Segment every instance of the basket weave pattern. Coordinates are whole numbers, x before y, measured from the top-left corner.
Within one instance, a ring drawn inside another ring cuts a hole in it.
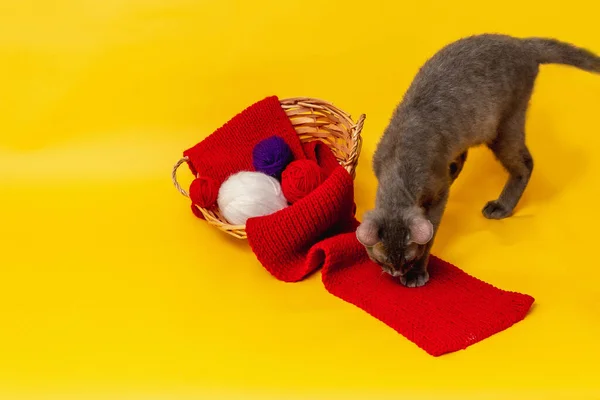
[[[332,104],[322,100],[302,97],[281,100],[280,104],[291,122],[302,143],[317,140],[324,142],[332,151],[338,161],[354,179],[362,144],[361,133],[366,116],[362,114],[355,123],[349,114],[341,110]],[[209,209],[196,206],[209,224],[234,237],[241,239],[246,239],[245,225],[232,225],[227,222],[216,207]],[[172,172],[172,178],[174,185],[182,195],[189,197],[187,192],[180,186],[177,180],[177,170],[184,163],[188,162],[187,157],[182,157],[174,166]]]

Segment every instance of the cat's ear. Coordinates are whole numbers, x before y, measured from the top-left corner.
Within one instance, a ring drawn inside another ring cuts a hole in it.
[[[433,237],[433,231],[434,229],[432,223],[426,218],[422,216],[418,216],[411,219],[409,230],[410,228],[409,242],[413,242],[417,244],[422,245],[427,244]]]
[[[367,213],[364,215],[363,222],[359,226],[356,231],[356,236],[359,242],[365,246],[369,247],[373,246],[381,241],[379,233],[380,231],[380,224],[378,220],[373,213]]]

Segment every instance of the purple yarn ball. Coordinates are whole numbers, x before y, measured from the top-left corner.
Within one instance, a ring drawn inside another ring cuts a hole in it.
[[[264,173],[275,178],[279,178],[281,174],[286,167],[293,159],[293,155],[291,150],[287,143],[279,136],[272,136],[259,142],[253,149],[253,165],[256,171]]]

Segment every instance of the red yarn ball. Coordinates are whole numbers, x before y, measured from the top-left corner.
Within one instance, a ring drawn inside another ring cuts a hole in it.
[[[192,212],[196,217],[204,220],[205,218],[201,211],[200,210],[196,205],[192,204],[191,203],[191,208]]]
[[[323,179],[321,169],[317,163],[311,160],[296,160],[289,164],[282,174],[281,179],[281,185],[283,193],[287,200],[292,204],[306,196],[320,185]]]
[[[193,204],[203,208],[211,208],[216,203],[219,187],[218,183],[213,179],[209,177],[205,177],[201,176],[193,180],[189,189],[189,196]]]

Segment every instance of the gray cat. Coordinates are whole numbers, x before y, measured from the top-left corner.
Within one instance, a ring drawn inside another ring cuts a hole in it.
[[[356,232],[358,240],[366,247],[370,257],[387,273],[398,278],[405,286],[416,287],[424,285],[429,279],[427,268],[430,250],[447,202],[450,186],[461,172],[470,146],[487,145],[510,175],[498,199],[486,203],[482,213],[486,218],[499,219],[510,216],[525,190],[533,170],[533,159],[526,145],[524,132],[526,113],[540,64],[553,63],[569,65],[592,72],[600,73],[600,58],[587,50],[552,39],[537,38],[521,39],[503,35],[485,34],[461,39],[443,48],[423,65],[391,118],[374,155],[373,166],[378,182],[375,208],[367,212]]]

